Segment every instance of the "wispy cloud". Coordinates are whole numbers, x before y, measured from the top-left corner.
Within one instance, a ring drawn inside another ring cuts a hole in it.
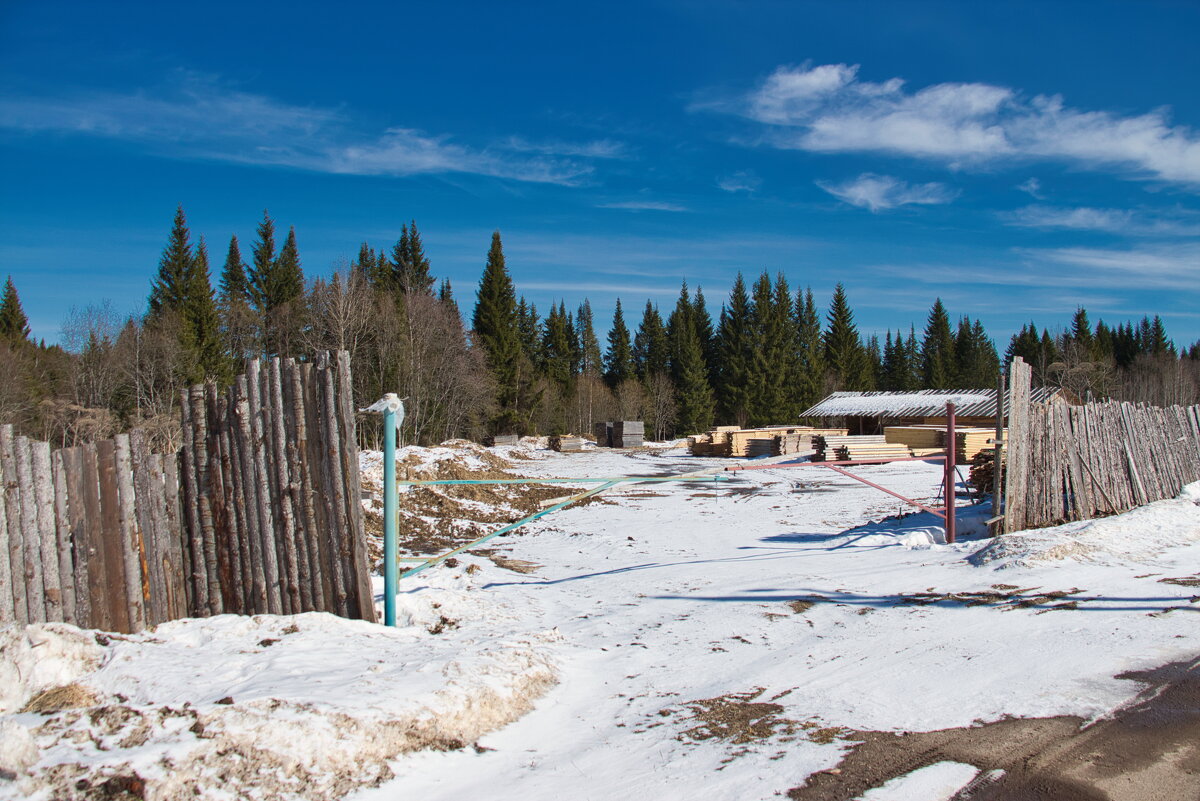
[[[1010,88],[980,83],[941,83],[910,91],[899,77],[876,83],[859,79],[857,65],[780,66],[755,89],[741,97],[692,106],[738,114],[768,126],[764,139],[773,146],[821,152],[879,152],[944,162],[954,166],[980,165],[1015,159],[1055,159],[1096,168],[1118,168],[1139,175],[1200,187],[1200,137],[1186,126],[1173,126],[1165,108],[1130,117],[1106,111],[1087,111],[1068,107],[1060,96],[1025,96]]]
[[[596,204],[598,208],[619,209],[634,211],[648,211],[683,212],[690,211],[687,207],[670,202],[643,200],[609,202]]]
[[[838,184],[822,181],[816,182],[819,187],[830,194],[852,205],[867,208],[873,212],[910,204],[928,205],[949,203],[958,195],[957,191],[940,183],[910,184],[894,177],[865,173],[854,179]]]
[[[229,88],[212,77],[183,72],[159,92],[96,93],[57,98],[0,98],[0,127],[22,131],[88,135],[141,143],[163,156],[206,159],[256,165],[279,166],[329,173],[402,176],[435,173],[468,173],[530,182],[575,184],[593,170],[586,158],[611,158],[617,149],[616,143],[593,143],[575,148],[515,148],[512,141],[478,148],[456,142],[450,135],[428,133],[412,128],[394,127],[373,133],[357,129],[345,110],[291,105],[274,99]]]
[[[1039,205],[1030,205],[1002,215],[1007,223],[1015,226],[1048,229],[1079,230],[1099,231],[1134,236],[1200,236],[1200,214],[1181,212],[1167,215],[1158,212],[1150,213],[1124,209],[1081,207],[1070,208]]]
[[[752,170],[740,170],[717,180],[718,187],[727,192],[735,193],[741,191],[752,193],[758,191],[762,183],[762,179]]]
[[[504,144],[508,149],[519,152],[531,152],[552,155],[580,157],[600,159],[626,159],[632,157],[628,146],[621,142],[605,139],[576,143],[557,140],[549,140],[537,142],[515,136],[507,139]]]
[[[1031,177],[1024,182],[1016,187],[1020,191],[1025,192],[1035,199],[1039,200],[1043,200],[1044,196],[1041,191],[1042,187],[1039,179],[1035,177]]]

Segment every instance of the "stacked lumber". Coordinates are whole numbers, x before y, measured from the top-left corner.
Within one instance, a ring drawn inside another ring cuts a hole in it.
[[[928,456],[939,455],[945,452],[945,425],[929,425],[889,426],[884,428],[884,437],[888,443],[906,445],[914,456]],[[980,452],[991,448],[995,433],[995,428],[973,427],[962,427],[955,430],[956,448],[956,464],[969,464]]]
[[[970,464],[976,456],[983,451],[992,449],[995,437],[995,427],[991,428],[966,428],[956,429],[956,462],[960,464]]]
[[[591,442],[584,438],[572,435],[557,435],[550,438],[549,442],[551,449],[559,452],[570,453],[583,451],[585,448],[585,443]]]
[[[693,456],[718,457],[755,457],[786,455],[806,452],[815,447],[815,438],[823,435],[844,436],[847,432],[846,428],[828,429],[818,429],[807,426],[771,426],[759,428],[743,429],[736,426],[718,426],[703,434],[689,437],[689,449]]]
[[[616,448],[622,448],[641,447],[644,441],[644,421],[616,421],[611,424],[610,446]]]
[[[907,458],[912,454],[906,445],[888,443],[883,435],[862,435],[844,436],[824,435],[816,438],[817,452],[813,457],[813,461],[847,461],[894,458]]]
[[[498,434],[485,438],[484,442],[485,446],[515,445],[519,444],[519,435],[515,434]]]
[[[594,439],[599,447],[612,447],[612,428],[613,424],[610,422],[594,422],[593,427]]]

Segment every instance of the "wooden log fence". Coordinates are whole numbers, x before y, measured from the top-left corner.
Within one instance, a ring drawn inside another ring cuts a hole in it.
[[[230,389],[220,393],[214,384],[192,387],[181,396],[182,449],[174,454],[151,453],[145,433],[137,429],[109,440],[58,450],[15,434],[12,425],[0,426],[0,622],[33,623],[60,621],[112,631],[133,632],[177,618],[221,614],[291,614],[318,610],[374,622],[374,608],[363,521],[349,358],[344,352],[317,355],[313,363],[274,358],[264,363],[252,361]]]
[[[1147,503],[1177,496],[1185,485],[1200,480],[1200,406],[1159,407],[1110,401],[1076,405],[1030,402],[1030,367],[1019,357],[1013,361],[1009,373],[1010,410],[1005,482],[1004,531],[1008,532],[1119,513]]]

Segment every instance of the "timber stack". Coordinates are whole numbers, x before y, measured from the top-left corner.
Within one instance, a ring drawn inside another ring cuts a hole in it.
[[[585,448],[585,443],[590,445],[590,441],[584,438],[572,435],[557,435],[551,437],[549,442],[551,449],[559,452],[568,453],[582,452]]]
[[[774,426],[759,428],[745,429],[735,426],[718,426],[706,433],[689,437],[689,450],[693,456],[750,458],[805,453],[813,448],[816,437],[826,435],[846,435],[846,429],[818,429],[806,426]]]
[[[840,436],[825,435],[815,438],[816,452],[813,457],[813,461],[849,461],[896,458],[906,458],[912,455],[910,449],[906,445],[888,443],[883,435],[862,435]]]
[[[913,456],[922,457],[944,454],[946,448],[945,435],[945,427],[940,425],[913,425],[909,426],[889,426],[884,428],[884,437],[888,443],[906,445],[911,451]],[[970,464],[979,453],[992,448],[995,435],[995,428],[971,427],[956,428],[956,464]]]
[[[491,447],[506,445],[515,445],[519,444],[519,435],[515,434],[496,434],[485,438],[483,445]]]
[[[644,440],[644,421],[616,421],[611,424],[611,448],[627,448],[642,447]]]

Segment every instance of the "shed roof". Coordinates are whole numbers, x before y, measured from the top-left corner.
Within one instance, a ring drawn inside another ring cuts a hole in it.
[[[803,413],[803,417],[876,417],[880,418],[931,417],[943,415],[947,403],[955,403],[957,417],[995,417],[996,389],[982,390],[932,390],[910,391],[835,392]],[[1058,388],[1034,388],[1031,393],[1031,402],[1045,402],[1055,399],[1062,391]],[[1007,396],[1004,403],[1007,414]]]

